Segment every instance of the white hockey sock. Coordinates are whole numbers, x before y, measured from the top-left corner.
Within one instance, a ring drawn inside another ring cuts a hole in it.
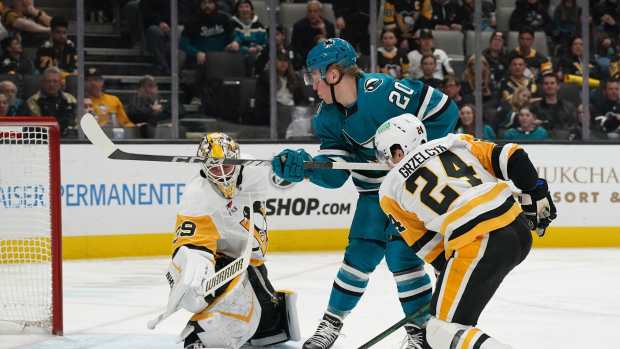
[[[426,337],[430,346],[435,349],[471,349],[475,348],[484,349],[511,349],[511,346],[501,343],[483,332],[479,329],[475,327],[467,326],[456,323],[451,323],[431,317],[426,328]]]

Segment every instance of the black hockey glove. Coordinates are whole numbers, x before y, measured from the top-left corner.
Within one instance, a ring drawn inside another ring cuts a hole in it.
[[[604,115],[595,117],[595,121],[599,122],[600,127],[604,132],[609,133],[617,131],[620,127],[620,114],[615,113],[611,112],[608,112]]]
[[[524,212],[529,221],[530,229],[535,230],[540,237],[544,236],[546,229],[553,220],[557,217],[556,208],[551,197],[546,180],[538,178],[535,189],[529,191],[523,192],[520,196],[521,205]]]

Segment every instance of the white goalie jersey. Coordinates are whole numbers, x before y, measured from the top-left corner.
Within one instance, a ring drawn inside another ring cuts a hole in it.
[[[244,250],[248,235],[252,233],[252,265],[259,265],[263,263],[268,243],[265,203],[265,197],[268,186],[268,172],[266,168],[258,167],[244,167],[238,178],[237,192],[232,199],[224,198],[213,184],[200,173],[190,180],[183,195],[176,219],[175,237],[173,243],[173,252],[183,245],[209,252],[214,258],[218,254],[223,254],[232,258],[238,258]],[[250,220],[255,227],[250,227]]]
[[[214,299],[208,300],[202,292],[205,280],[216,272],[217,258],[224,255],[234,260],[243,254],[246,248],[246,242],[252,244],[251,263],[257,266],[263,264],[268,242],[267,235],[266,212],[264,208],[264,196],[268,185],[266,169],[255,167],[248,167],[240,169],[233,195],[229,199],[225,197],[217,186],[206,177],[204,170],[190,180],[183,195],[176,220],[176,234],[173,241],[173,256],[166,276],[172,286],[168,301],[168,307],[179,306],[193,313],[191,320],[197,322],[204,331],[198,335],[203,344],[217,347],[238,348],[249,339],[256,330],[260,319],[261,310],[254,292],[245,272],[230,281],[221,295],[216,294]],[[220,314],[231,314],[235,316],[224,316]]]
[[[223,164],[219,159],[237,159],[242,157],[235,141],[224,133],[209,133],[202,139],[197,155],[206,158],[199,173],[188,182],[177,213],[172,257],[166,275],[171,288],[169,293],[167,309],[163,316],[182,308],[194,314],[180,335],[185,347],[239,348],[249,341],[257,341],[265,345],[277,343],[298,337],[297,325],[293,293],[276,292],[268,279],[264,260],[268,243],[265,201],[269,185],[269,168]],[[250,266],[243,270],[229,268],[247,263],[247,255],[250,251]],[[259,332],[259,324],[266,324]],[[217,283],[217,289],[210,288]],[[222,273],[216,274],[218,267]]]

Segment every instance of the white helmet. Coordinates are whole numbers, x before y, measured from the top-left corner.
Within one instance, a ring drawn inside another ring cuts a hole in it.
[[[374,139],[374,144],[376,151],[377,159],[384,163],[395,165],[392,161],[392,152],[395,146],[400,146],[405,156],[406,155],[420,145],[427,141],[427,137],[425,127],[421,121],[417,117],[412,114],[406,113],[390,119],[383,123],[376,131]]]
[[[204,136],[198,148],[197,155],[209,159],[202,164],[204,174],[207,178],[219,191],[225,198],[230,199],[234,196],[237,186],[237,179],[240,172],[241,166],[233,165],[222,165],[220,161],[224,159],[238,159],[240,152],[239,145],[229,136],[223,133],[215,132]]]

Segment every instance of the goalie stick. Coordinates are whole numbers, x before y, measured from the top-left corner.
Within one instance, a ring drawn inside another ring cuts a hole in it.
[[[117,147],[102,130],[94,116],[88,112],[82,118],[80,122],[81,127],[86,137],[110,159],[119,160],[153,161],[160,162],[202,163],[209,159],[198,156],[155,155],[125,152]],[[381,170],[386,171],[390,169],[386,164],[376,163],[348,162],[314,161],[304,161],[304,169],[324,169],[347,170]],[[256,160],[252,159],[218,159],[217,162],[226,165],[263,166],[271,166],[271,159]]]
[[[206,296],[210,294],[214,294],[217,289],[223,286],[239,275],[248,268],[251,259],[252,247],[252,240],[253,235],[251,231],[248,231],[248,236],[244,251],[240,256],[210,277],[210,278],[203,280],[202,285],[204,287],[204,291],[203,295]],[[147,328],[154,329],[162,321],[174,313],[179,309],[179,304],[185,292],[180,292],[173,287],[170,293],[177,293],[173,296],[170,296],[165,312],[160,314],[154,319],[148,321]],[[251,209],[250,220],[250,228],[254,230],[252,218],[253,212]]]
[[[366,349],[370,348],[403,326],[408,323],[415,323],[414,319],[419,316],[424,312],[428,311],[429,307],[428,303],[421,307],[413,314],[405,317],[385,330],[380,333],[376,336],[358,348],[359,349]]]

